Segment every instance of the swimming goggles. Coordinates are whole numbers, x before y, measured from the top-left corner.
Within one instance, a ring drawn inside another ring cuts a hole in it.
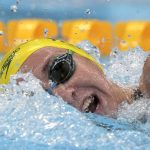
[[[70,79],[70,78],[73,74],[75,70],[75,63],[72,56],[72,52],[70,51],[68,51],[68,52],[62,55],[56,57],[50,65],[49,63],[48,70],[48,77],[50,81],[52,81],[51,87],[48,90],[49,93],[52,94],[52,89],[56,87],[58,85],[64,83],[68,80]]]

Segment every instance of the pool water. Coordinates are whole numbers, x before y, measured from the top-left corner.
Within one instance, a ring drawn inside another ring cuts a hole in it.
[[[31,149],[40,150],[96,150],[104,149],[109,150],[115,149],[116,150],[148,150],[150,146],[150,103],[148,99],[141,99],[130,105],[123,103],[120,107],[118,114],[118,118],[116,119],[109,118],[102,116],[89,113],[89,114],[82,113],[64,102],[61,97],[52,96],[45,92],[40,85],[40,81],[33,76],[32,73],[23,74],[19,72],[17,75],[11,77],[10,83],[7,85],[0,85],[4,90],[0,90],[0,149],[20,150],[27,150]],[[108,78],[121,85],[126,86],[136,86],[141,74],[144,61],[148,53],[143,52],[139,47],[125,52],[120,53],[116,48],[109,58],[101,58],[93,54],[93,57],[97,57],[97,60],[101,62],[104,66],[104,71]],[[16,85],[16,78],[21,76],[25,79],[20,85]],[[78,46],[84,47],[86,43],[83,43]],[[93,50],[89,46],[86,50]]]

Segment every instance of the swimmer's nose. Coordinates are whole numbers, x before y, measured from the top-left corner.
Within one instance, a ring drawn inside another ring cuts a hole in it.
[[[68,99],[66,100],[70,99],[73,99],[73,97],[75,93],[75,89],[71,87],[70,88],[66,88],[63,84],[61,85],[60,85],[57,87],[53,89],[53,93],[60,96],[64,99]]]
[[[54,94],[59,96],[63,98],[63,100],[67,102],[69,104],[80,110],[82,105],[82,98],[80,98],[80,94],[77,92],[75,88],[71,87],[67,88],[63,85],[60,85],[60,86],[54,89],[53,92]]]

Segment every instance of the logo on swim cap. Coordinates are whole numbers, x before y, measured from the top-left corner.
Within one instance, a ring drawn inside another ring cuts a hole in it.
[[[16,53],[17,52],[21,49],[19,48],[18,48],[13,51],[12,52],[9,56],[5,61],[2,67],[1,66],[0,77],[1,78],[5,70],[6,70],[5,78],[6,78],[8,71],[10,65]]]

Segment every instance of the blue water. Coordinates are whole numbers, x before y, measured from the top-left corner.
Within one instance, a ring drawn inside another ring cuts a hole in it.
[[[142,99],[130,105],[123,103],[120,107],[117,120],[98,115],[82,113],[64,102],[61,97],[52,96],[45,92],[40,85],[40,81],[35,78],[31,73],[25,74],[19,73],[16,75],[11,77],[11,82],[7,85],[1,85],[4,90],[0,92],[0,150],[27,150],[31,149],[38,150],[96,150],[104,149],[109,150],[115,149],[116,150],[148,150],[150,146],[150,102],[146,99]],[[143,52],[140,48],[136,48],[136,49],[123,53],[116,52],[111,54],[111,57],[106,59],[101,58],[101,63],[105,64],[105,73],[110,79],[119,84],[125,86],[128,81],[127,86],[136,86],[136,83],[141,74],[143,63],[147,54]],[[21,76],[25,79],[20,85],[16,85],[16,78]],[[120,77],[115,78],[120,72]],[[126,71],[126,67],[131,68]],[[139,71],[138,76],[137,75],[137,70]]]
[[[149,8],[150,4],[149,0],[128,0],[124,1],[116,0],[86,0],[86,2],[83,0],[54,0],[56,1],[44,0],[43,4],[41,1],[42,0],[1,0],[0,3],[0,20],[7,22],[11,19],[33,18],[38,18],[53,19],[59,22],[59,21],[67,19],[72,19],[85,18],[83,19],[91,18],[95,18],[97,19],[109,21],[115,23],[119,21],[140,20],[148,20],[148,22],[150,18],[149,13],[150,15],[150,10]],[[12,12],[11,6],[17,5],[17,6],[16,11]],[[86,13],[88,8],[90,11],[90,13]],[[17,1],[19,2],[18,6],[17,3]]]

